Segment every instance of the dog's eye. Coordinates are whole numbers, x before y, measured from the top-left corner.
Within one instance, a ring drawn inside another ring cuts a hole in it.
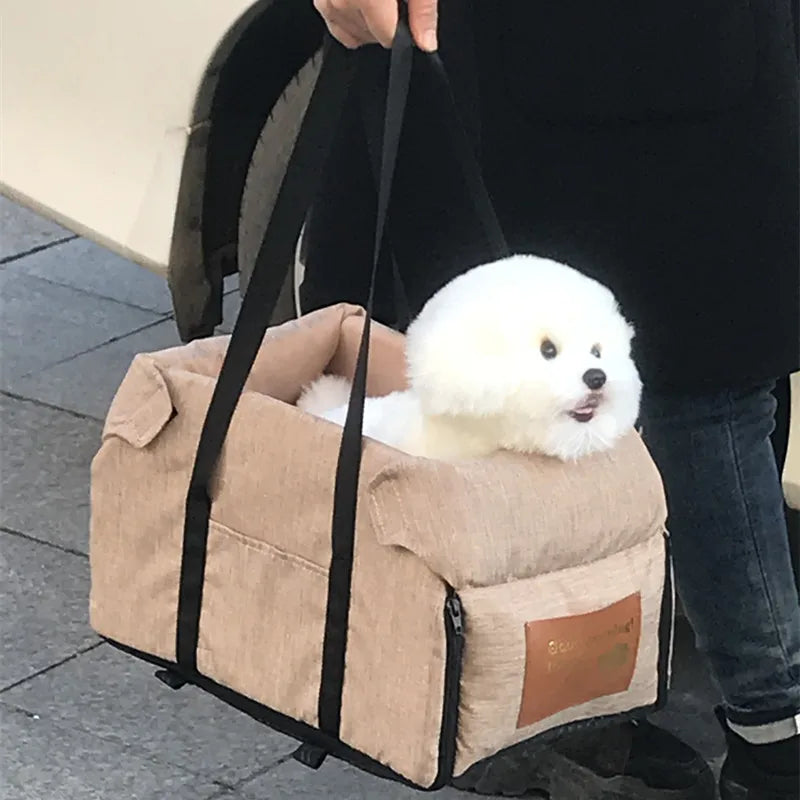
[[[541,354],[544,358],[548,360],[552,359],[556,357],[558,353],[558,351],[555,345],[552,341],[548,339],[544,339],[541,344],[540,349]]]
[[[591,354],[597,358],[601,358],[601,349],[599,345],[594,345],[591,349]]]

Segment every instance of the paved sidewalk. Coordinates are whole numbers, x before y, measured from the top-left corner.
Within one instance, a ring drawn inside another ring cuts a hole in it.
[[[0,198],[0,609],[0,800],[293,800],[327,797],[333,800],[377,799],[398,800],[419,796],[413,790],[376,780],[330,758],[316,773],[289,759],[295,743],[190,687],[174,693],[152,678],[152,668],[101,643],[88,626],[88,467],[97,445],[105,411],[134,354],[179,344],[166,285],[160,278]],[[718,766],[723,744],[711,713],[715,693],[685,626],[679,630],[674,693],[660,719]],[[223,330],[229,330],[239,304],[236,285],[227,285]],[[469,796],[448,789],[438,796],[450,799]]]

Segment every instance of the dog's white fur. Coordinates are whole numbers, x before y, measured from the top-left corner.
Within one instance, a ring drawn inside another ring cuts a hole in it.
[[[409,390],[366,400],[363,434],[414,455],[445,460],[480,457],[501,449],[527,453],[540,453],[571,461],[611,447],[634,426],[639,410],[642,383],[631,357],[632,327],[622,316],[611,290],[570,267],[548,259],[518,255],[472,269],[449,283],[431,298],[408,329],[406,347]],[[351,387],[346,379],[325,375],[305,390],[298,403],[298,408],[343,426]],[[603,370],[607,381],[599,391],[591,391],[582,378],[589,369]],[[554,345],[558,355],[546,359],[541,348],[547,340]]]

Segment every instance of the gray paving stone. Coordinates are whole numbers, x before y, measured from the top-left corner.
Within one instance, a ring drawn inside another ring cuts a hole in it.
[[[156,351],[181,344],[175,322],[169,318],[134,333],[123,337],[64,362],[39,371],[32,375],[17,379],[13,385],[16,393],[101,420],[105,418],[109,406],[135,355],[139,353]]]
[[[91,294],[131,305],[160,314],[172,313],[172,304],[166,279],[143,267],[119,256],[109,250],[86,239],[76,239],[69,242],[31,254],[8,265],[6,269],[10,272],[39,278],[57,284],[82,290]]]
[[[0,532],[0,606],[3,610],[0,620],[0,691],[96,643],[98,639],[88,625],[89,564],[85,558],[60,551],[50,546]]]
[[[72,235],[70,231],[65,230],[56,224],[4,197],[0,197],[0,259],[7,258],[30,250],[56,240]]]
[[[218,332],[223,333],[228,333],[232,332],[237,317],[241,306],[241,297],[237,289],[231,291],[227,291],[223,298],[223,321],[217,328]]]
[[[231,333],[235,323],[241,307],[242,299],[237,289],[234,291],[227,291],[226,287],[226,293],[223,299],[223,321],[217,330],[222,333]],[[272,325],[279,324],[290,318],[295,316],[293,301],[290,297],[282,296],[279,301],[270,324]]]
[[[137,353],[157,351],[182,344],[174,320],[170,317],[144,329],[122,337],[67,361],[14,380],[12,385],[15,393],[101,420],[105,418],[109,405],[133,358]],[[225,324],[218,328],[218,334],[230,333],[240,303],[235,283],[231,282],[224,299]]]
[[[341,800],[417,800],[422,796],[419,791],[395,782],[377,778],[340,761],[329,758],[316,772],[301,765],[294,760],[290,760],[246,783],[238,789],[247,800],[318,800],[321,796]],[[447,788],[436,793],[435,797],[449,800],[475,798],[475,795]]]
[[[0,327],[0,375],[5,388],[13,390],[15,381],[21,376],[33,373],[118,337],[125,335],[159,319],[158,315],[31,277],[10,272],[0,269],[0,307],[3,323]]]
[[[0,439],[2,443],[0,454],[0,525],[85,554],[88,550],[89,502],[89,469],[91,461],[100,444],[101,424],[31,402],[0,396]]]
[[[116,744],[90,735],[80,730],[59,727],[40,717],[36,719],[28,714],[0,705],[0,728],[5,746],[0,747],[0,799],[5,800],[167,800],[207,800],[212,797],[222,797],[219,785],[180,769],[130,752]]]
[[[189,685],[176,693],[153,678],[153,668],[133,657],[120,653],[109,645],[104,645],[7,692],[3,700],[61,726],[79,727],[96,736],[136,748],[160,760],[231,785],[276,762],[294,749],[295,743]]]
[[[223,280],[223,289],[224,295],[234,291],[238,292],[239,286],[239,277],[238,273],[234,273],[226,276]]]

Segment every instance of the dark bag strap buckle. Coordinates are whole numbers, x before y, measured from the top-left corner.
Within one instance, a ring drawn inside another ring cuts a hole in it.
[[[292,757],[298,762],[311,769],[317,770],[325,760],[328,754],[323,748],[307,743],[302,743],[294,752]]]

